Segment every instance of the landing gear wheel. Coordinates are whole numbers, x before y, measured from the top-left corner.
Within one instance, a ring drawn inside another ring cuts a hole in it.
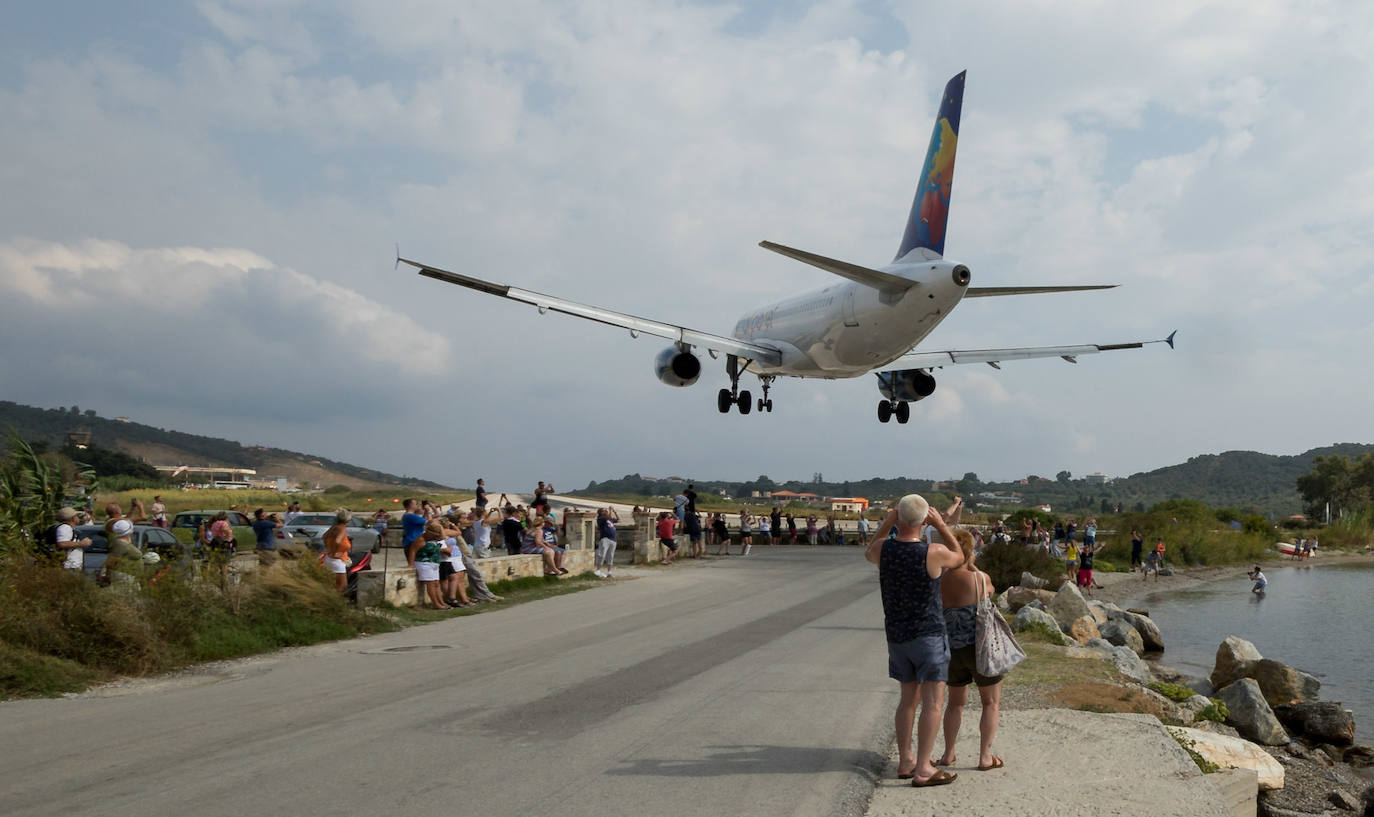
[[[899,402],[895,408],[893,414],[899,424],[906,424],[910,417],[910,404],[907,402]]]
[[[773,410],[773,403],[771,398],[764,401],[764,409],[770,414]]]
[[[878,406],[878,419],[880,423],[888,423],[892,416],[893,411],[891,403],[888,401],[881,401]]]
[[[752,395],[747,389],[739,392],[737,400],[737,405],[741,414],[745,415],[749,414],[752,408]]]
[[[766,403],[763,398],[759,398],[756,404],[757,410],[762,414],[766,409]]]
[[[734,398],[729,389],[721,388],[718,393],[717,404],[719,413],[729,413],[734,402]]]

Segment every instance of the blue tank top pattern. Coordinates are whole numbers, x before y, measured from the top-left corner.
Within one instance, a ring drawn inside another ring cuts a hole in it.
[[[884,611],[887,640],[891,643],[901,643],[925,636],[944,635],[946,631],[940,592],[940,578],[931,579],[926,572],[927,545],[923,542],[904,542],[890,537],[883,543],[879,563],[880,585]]]
[[[976,604],[944,609],[943,613],[951,651],[973,645],[976,639]]]

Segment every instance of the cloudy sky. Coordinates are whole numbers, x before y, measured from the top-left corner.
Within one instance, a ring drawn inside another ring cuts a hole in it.
[[[565,489],[630,472],[703,478],[916,476],[1006,478],[1065,470],[1123,475],[1234,448],[1286,454],[1337,441],[1369,442],[1374,311],[1374,5],[1354,2],[966,2],[942,9],[916,2],[739,3],[606,0],[205,2],[5,4],[0,20],[0,398],[44,406],[73,404],[170,428],[301,450],[460,486],[483,474],[494,488],[525,488],[542,477]],[[921,346],[924,350],[1179,338],[1179,347],[1058,360],[947,368],[908,426],[876,423],[876,379],[778,382],[773,415],[718,415],[714,393],[727,379],[715,361],[693,389],[665,388],[650,371],[661,342],[393,271],[393,246],[437,266],[723,334],[752,306],[834,281],[824,273],[757,248],[763,238],[872,266],[888,262],[899,242],[941,87],[962,69],[968,73],[946,253],[971,267],[976,285],[1120,283],[1112,292],[967,301]]]

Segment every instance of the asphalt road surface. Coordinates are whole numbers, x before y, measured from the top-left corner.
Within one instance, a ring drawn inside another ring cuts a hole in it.
[[[40,815],[452,815],[862,815],[890,746],[897,686],[888,680],[876,572],[857,548],[755,548],[750,556],[675,567],[583,592],[390,634],[276,654],[158,680],[127,683],[74,698],[0,703],[0,739],[6,766],[0,813],[9,817]]]

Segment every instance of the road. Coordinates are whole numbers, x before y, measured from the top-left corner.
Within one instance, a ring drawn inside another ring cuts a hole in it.
[[[409,814],[502,815],[863,815],[876,775],[887,762],[896,685],[888,680],[876,573],[856,548],[754,548],[751,556],[676,567],[583,592],[369,638],[290,651],[151,682],[137,682],[74,698],[0,703],[0,739],[7,748],[0,814],[9,815],[338,815]]]

